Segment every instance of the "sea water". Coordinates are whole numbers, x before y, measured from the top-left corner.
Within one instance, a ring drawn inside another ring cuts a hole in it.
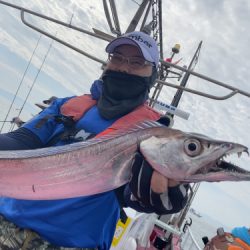
[[[189,222],[191,217],[192,223],[190,227],[191,232],[195,240],[201,249],[205,248],[204,247],[204,244],[202,240],[202,237],[207,236],[209,240],[217,234],[217,229],[221,227],[223,228],[225,232],[229,232],[232,230],[219,222],[209,217],[210,216],[202,215],[198,216],[193,213],[189,212],[186,217],[186,221]]]

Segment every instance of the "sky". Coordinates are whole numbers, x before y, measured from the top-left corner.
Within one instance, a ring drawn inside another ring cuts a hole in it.
[[[40,111],[34,104],[54,95],[60,97],[76,95],[87,93],[92,82],[102,74],[101,65],[55,42],[24,25],[21,21],[19,11],[0,4],[0,104],[2,108],[0,112],[0,119],[4,120],[11,102],[20,83],[21,86],[8,119],[20,114],[22,119],[27,120]],[[250,54],[249,45],[250,35],[249,31],[250,25],[249,15],[250,9],[250,2],[246,0],[211,0],[207,1],[193,0],[179,0],[177,1],[163,1],[163,35],[164,57],[170,57],[172,47],[177,43],[181,45],[180,53],[175,56],[176,59],[183,58],[179,65],[188,65],[200,41],[203,41],[201,52],[195,71],[202,74],[250,93]],[[195,132],[205,134],[213,138],[236,142],[243,144],[250,148],[250,116],[249,112],[250,98],[238,94],[227,100],[214,100],[184,92],[179,108],[191,114],[187,121],[176,116],[173,127],[189,132]],[[222,183],[202,183],[193,202],[192,206],[202,214],[206,214],[230,228],[237,226],[250,226],[250,182],[224,182]],[[39,0],[9,0],[8,3],[16,4],[64,22],[71,22],[75,26],[91,31],[95,27],[112,35],[106,21],[101,0],[90,1],[78,0],[45,1]],[[103,60],[107,58],[104,49],[108,43],[26,14],[25,16],[28,21],[75,46]],[[187,87],[221,97],[231,91],[195,77],[190,77]],[[122,32],[125,31],[138,6],[134,1],[120,0],[116,2]],[[164,88],[160,97],[161,101],[170,104],[175,92],[173,88]],[[239,159],[232,157],[233,162],[250,171],[250,164],[249,157],[245,154]],[[32,87],[32,90],[24,106],[22,105]],[[2,131],[9,131],[8,123]],[[32,60],[28,69],[27,68],[31,56]],[[169,82],[180,84],[174,80]]]

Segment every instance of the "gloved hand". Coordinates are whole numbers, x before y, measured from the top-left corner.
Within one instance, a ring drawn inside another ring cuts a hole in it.
[[[154,174],[161,175],[159,173],[154,171],[150,165],[144,158],[140,153],[136,153],[135,159],[132,168],[132,176],[131,180],[124,190],[124,196],[126,204],[131,207],[140,212],[152,213],[152,212],[156,213],[160,215],[162,214],[175,213],[180,211],[185,205],[187,201],[187,190],[189,185],[178,185],[170,187],[168,178],[166,182],[162,181],[163,189],[154,190],[153,186],[152,177]],[[157,191],[159,190],[163,191],[160,193]]]

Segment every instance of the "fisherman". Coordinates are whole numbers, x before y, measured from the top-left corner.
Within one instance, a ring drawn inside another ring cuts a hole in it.
[[[0,198],[0,223],[1,227],[0,240],[0,249],[17,249],[25,246],[28,249],[63,249],[68,246],[73,249],[96,248],[104,250],[110,248],[116,225],[120,215],[120,207],[131,207],[141,212],[163,214],[170,214],[179,212],[185,205],[187,201],[187,193],[188,185],[180,184],[174,180],[168,179],[152,169],[139,151],[133,161],[131,182],[116,190],[90,196],[57,200],[38,201],[21,200],[5,197]],[[103,135],[118,129],[125,125],[130,126],[146,120],[165,121],[157,112],[149,107],[146,103],[150,89],[154,85],[157,75],[157,67],[159,60],[159,56],[156,42],[147,34],[140,32],[132,32],[115,39],[107,45],[108,61],[101,79],[95,81],[91,87],[91,94],[74,97],[62,98],[56,98],[51,105],[21,127],[12,132],[0,135],[0,150],[31,149],[63,145]]]

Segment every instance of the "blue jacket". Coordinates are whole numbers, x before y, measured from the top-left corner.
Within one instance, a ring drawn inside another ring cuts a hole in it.
[[[29,228],[35,231],[51,243],[59,246],[72,247],[97,247],[100,249],[109,249],[112,241],[117,221],[119,217],[120,208],[114,191],[86,197],[47,201],[36,201],[20,200],[9,198],[0,198],[0,213],[9,220],[22,228]],[[24,125],[23,127],[32,132],[39,137],[45,146],[52,138],[64,131],[64,126],[54,120],[54,115],[60,115],[60,108],[62,104],[66,102],[69,98],[57,99],[53,104]],[[77,129],[83,129],[87,132],[97,134],[101,132],[111,125],[116,120],[105,120],[99,114],[95,105],[88,112],[83,115],[76,125]],[[48,118],[45,123],[39,127],[35,126],[46,117]],[[54,145],[63,145],[70,142],[60,140]]]

